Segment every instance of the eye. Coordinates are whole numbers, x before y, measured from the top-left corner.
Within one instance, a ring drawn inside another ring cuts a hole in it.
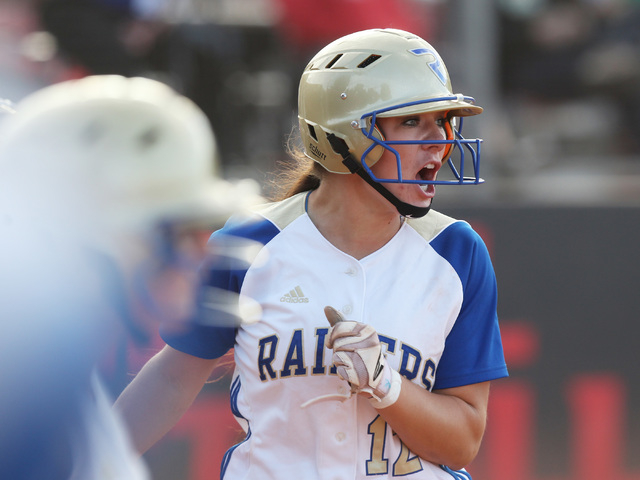
[[[436,119],[436,121],[435,122],[438,127],[443,128],[444,128],[447,122],[448,121],[446,116],[443,116],[443,117]]]
[[[403,118],[402,124],[403,126],[412,127],[419,125],[420,121],[419,117],[408,117],[404,119]]]

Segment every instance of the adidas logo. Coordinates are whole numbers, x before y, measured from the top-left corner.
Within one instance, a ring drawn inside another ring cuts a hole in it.
[[[301,286],[297,286],[289,292],[285,294],[280,298],[280,302],[291,303],[309,303],[309,298],[305,297],[300,287]]]

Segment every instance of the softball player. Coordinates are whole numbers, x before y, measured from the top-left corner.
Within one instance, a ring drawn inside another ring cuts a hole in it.
[[[482,113],[471,97],[453,93],[444,61],[430,44],[409,32],[388,29],[356,32],[329,44],[310,61],[302,75],[299,92],[299,122],[305,156],[297,158],[298,169],[284,174],[281,199],[255,209],[253,219],[233,218],[211,237],[211,245],[225,244],[236,237],[258,241],[262,246],[244,266],[214,257],[203,268],[203,296],[209,288],[233,291],[260,304],[260,313],[235,325],[217,326],[195,321],[189,331],[178,333],[160,329],[168,345],[148,363],[119,399],[140,451],[145,451],[170,427],[194,399],[220,357],[232,348],[236,365],[231,386],[231,409],[246,432],[246,438],[227,452],[222,465],[222,479],[350,479],[379,478],[447,479],[468,477],[463,468],[476,456],[485,428],[490,381],[507,375],[496,313],[497,297],[495,276],[486,247],[469,225],[430,209],[436,184],[476,184],[482,181],[478,175],[480,140],[463,139],[455,119]],[[449,179],[438,178],[442,165],[449,165],[453,173]]]

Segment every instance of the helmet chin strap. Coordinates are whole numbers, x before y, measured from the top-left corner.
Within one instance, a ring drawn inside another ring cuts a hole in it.
[[[424,216],[430,211],[430,206],[426,207],[418,207],[400,200],[381,184],[373,180],[363,167],[361,163],[355,160],[353,156],[349,151],[348,147],[345,141],[334,134],[327,134],[327,138],[334,151],[342,156],[344,165],[348,168],[351,173],[356,173],[386,199],[395,206],[400,215],[413,218],[419,218]]]

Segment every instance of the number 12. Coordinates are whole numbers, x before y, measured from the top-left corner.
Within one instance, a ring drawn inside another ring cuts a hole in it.
[[[367,475],[388,474],[388,460],[385,458],[384,453],[387,429],[387,422],[379,415],[369,424],[368,433],[372,436],[371,447],[371,454],[370,459],[366,461],[366,467]],[[401,450],[397,458],[393,464],[393,476],[402,476],[421,471],[423,468],[419,457],[413,456],[409,449],[401,441]],[[396,435],[394,431],[393,435]]]

